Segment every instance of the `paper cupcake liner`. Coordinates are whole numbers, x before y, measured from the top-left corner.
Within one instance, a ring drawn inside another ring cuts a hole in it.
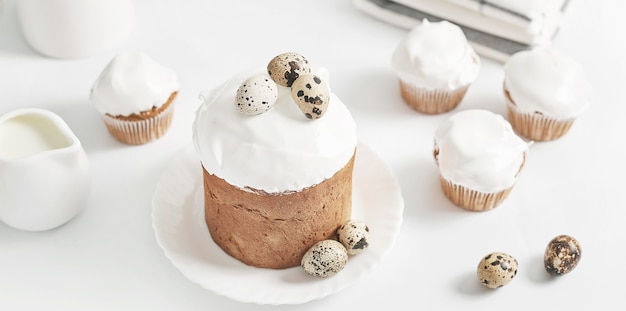
[[[558,119],[547,116],[540,113],[530,113],[518,111],[515,104],[512,102],[505,89],[505,95],[507,102],[507,117],[513,128],[518,134],[528,139],[535,141],[548,141],[558,139],[567,133],[570,129],[575,119]]]
[[[480,212],[492,209],[498,206],[506,199],[513,188],[513,186],[498,192],[490,193],[479,192],[451,182],[440,176],[440,180],[441,186],[445,195],[451,202],[460,207],[467,210]]]
[[[173,116],[174,107],[173,103],[169,103],[168,107],[156,115],[146,119],[140,120],[122,120],[108,115],[104,115],[104,121],[108,130],[114,138],[123,143],[134,145],[141,145],[157,139],[165,134],[170,127]]]
[[[427,114],[441,114],[452,110],[457,107],[465,95],[469,87],[469,85],[453,90],[431,89],[415,86],[400,80],[400,89],[402,97],[407,105],[416,111]]]

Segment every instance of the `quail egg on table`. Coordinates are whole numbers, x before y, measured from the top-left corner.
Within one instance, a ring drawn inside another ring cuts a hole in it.
[[[477,275],[481,283],[482,284],[490,288],[498,288],[507,284],[517,275],[518,263],[515,258],[508,254],[500,252],[493,252],[483,257],[477,268]]]
[[[579,242],[571,236],[567,235],[560,235],[553,238],[549,243],[546,248],[544,256],[544,265],[547,272],[552,275],[559,276],[564,275],[572,271],[577,265],[581,257],[582,251]]]

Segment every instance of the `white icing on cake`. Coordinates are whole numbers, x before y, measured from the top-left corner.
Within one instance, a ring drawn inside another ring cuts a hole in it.
[[[105,68],[93,84],[90,96],[90,100],[100,113],[115,116],[126,116],[159,107],[165,103],[172,93],[179,90],[179,84],[176,74],[173,70],[162,66],[146,55],[141,53],[123,53],[116,56]]]
[[[203,92],[200,96],[203,102],[197,111],[193,127],[193,141],[202,163],[207,172],[213,174],[242,189],[256,189],[271,193],[280,193],[288,191],[298,191],[317,184],[329,178],[346,165],[353,155],[357,144],[356,126],[348,109],[335,94],[331,94],[328,110],[322,118],[314,120],[308,120],[293,101],[288,87],[278,86],[278,98],[272,109],[259,115],[247,116],[240,114],[235,107],[235,98],[237,89],[247,78],[267,72],[261,69],[240,73],[212,91]],[[328,74],[326,70],[317,70],[316,74],[327,81]]]
[[[441,176],[447,180],[473,190],[485,193],[492,193],[501,191],[514,185],[518,173],[524,160],[524,156],[528,151],[528,144],[515,134],[510,125],[501,115],[480,109],[472,109],[456,113],[443,122],[437,129],[435,135],[435,148],[438,152],[437,159]]]
[[[504,66],[505,76],[504,85],[516,107],[516,111],[528,113],[539,112],[547,116],[559,119],[570,119],[578,116],[587,108],[591,100],[591,87],[581,66],[573,59],[555,51],[543,48],[536,48],[532,50],[519,52],[511,56]]]
[[[458,26],[446,21],[432,23],[424,19],[423,22],[410,31],[396,48],[392,57],[392,67],[396,75],[403,81],[414,85],[432,89],[446,89],[453,90],[470,84],[475,80],[480,70],[480,59],[468,42],[462,30]]]

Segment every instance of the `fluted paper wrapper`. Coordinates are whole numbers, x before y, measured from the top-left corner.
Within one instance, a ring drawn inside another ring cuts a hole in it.
[[[104,115],[104,121],[107,128],[111,135],[121,142],[132,145],[141,145],[157,139],[164,135],[170,127],[173,116],[174,107],[173,103],[170,103],[167,108],[161,111],[157,114],[149,118],[141,120],[123,120],[108,115]]]
[[[533,113],[523,112],[517,109],[515,104],[511,99],[507,91],[505,90],[505,97],[507,101],[507,117],[513,128],[518,134],[530,140],[537,141],[546,141],[555,140],[566,134],[570,129],[575,119],[558,119],[547,116],[537,112]]]
[[[458,106],[467,92],[469,85],[461,87],[455,90],[435,89],[423,88],[400,80],[400,89],[402,97],[407,105],[416,111],[427,114],[441,114],[452,110]]]
[[[454,204],[464,209],[471,211],[477,211],[477,212],[490,210],[498,206],[506,199],[513,188],[513,186],[498,192],[492,193],[486,193],[470,189],[460,185],[451,182],[440,176],[440,180],[441,186],[446,197]]]

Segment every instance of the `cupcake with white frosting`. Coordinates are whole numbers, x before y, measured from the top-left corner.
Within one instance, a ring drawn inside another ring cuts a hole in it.
[[[558,139],[568,132],[576,118],[582,114],[591,102],[591,87],[581,66],[572,58],[555,51],[544,48],[535,48],[535,49],[519,52],[511,56],[505,64],[504,92],[507,103],[508,118],[514,128],[521,136],[536,141],[548,141]]]
[[[435,22],[423,20],[421,24],[410,31],[396,48],[392,57],[392,67],[399,80],[401,95],[406,104],[415,110],[428,114],[438,114],[447,112],[457,107],[464,97],[469,87],[477,77],[480,70],[481,62],[479,57],[470,45],[460,27],[447,21]]]
[[[121,142],[134,145],[144,144],[157,139],[166,133],[170,126],[174,109],[174,102],[179,90],[179,82],[174,71],[159,64],[143,53],[123,53],[116,56],[105,68],[95,81],[91,90],[90,99],[95,108],[100,112],[107,128],[111,135]]]
[[[444,121],[436,130],[434,142],[434,157],[439,170],[440,181],[444,194],[456,205],[471,211],[485,211],[497,207],[506,199],[513,188],[519,174],[525,163],[528,152],[528,144],[515,134],[511,126],[501,115],[480,109],[472,109],[456,113]]]

